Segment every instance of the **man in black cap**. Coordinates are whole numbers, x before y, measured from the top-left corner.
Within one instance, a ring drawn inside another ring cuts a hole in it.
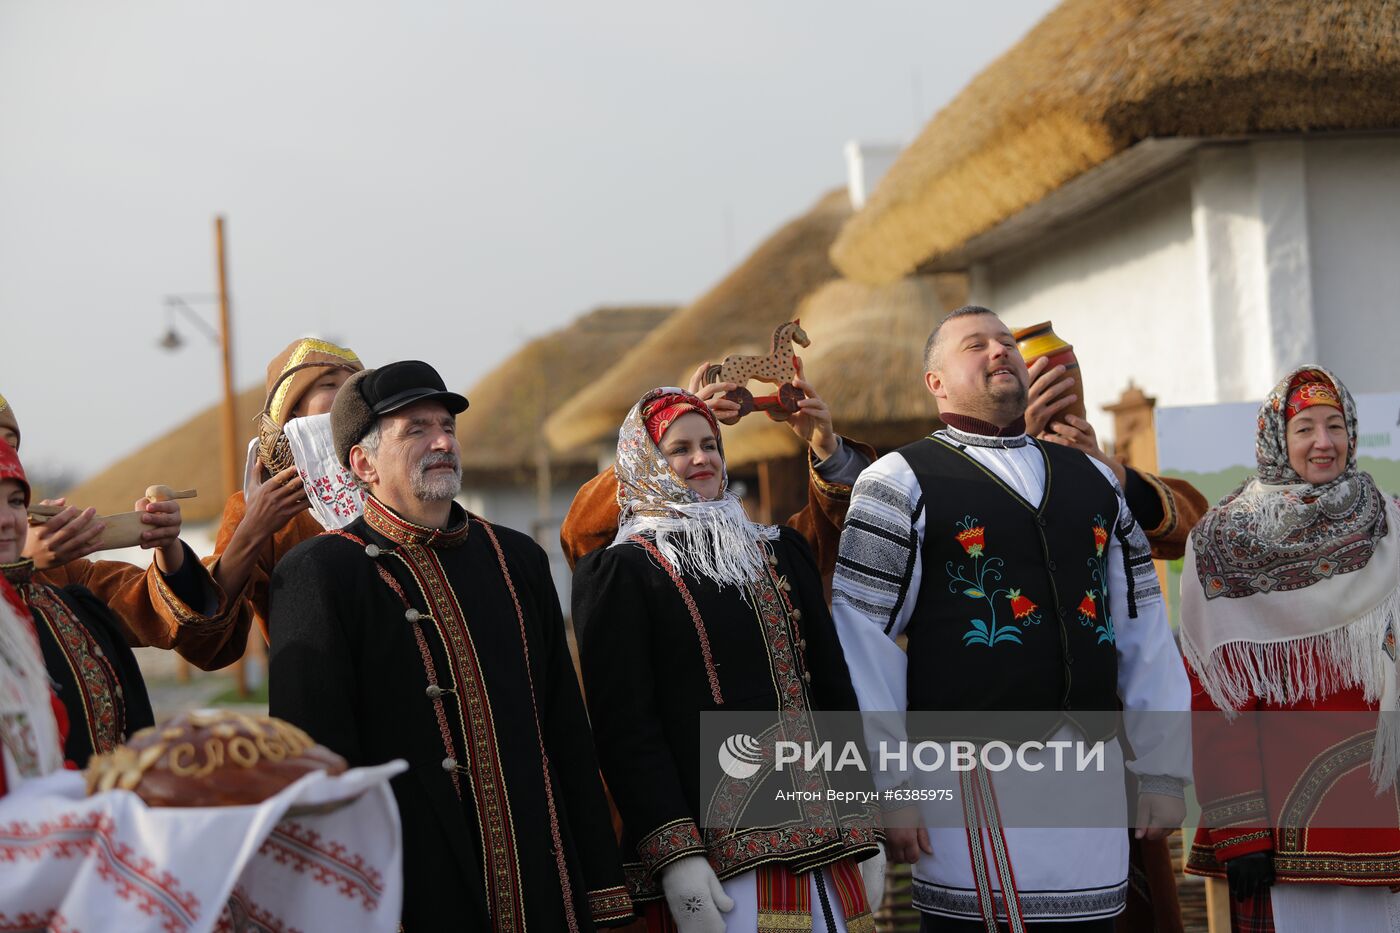
[[[405,758],[411,767],[393,781],[404,830],[404,930],[584,931],[626,920],[632,913],[546,554],[527,536],[469,515],[454,501],[461,475],[454,416],[468,406],[426,362],[404,361],[354,374],[337,395],[331,413],[336,452],[366,491],[364,515],[346,527],[300,544],[279,563],[272,577],[270,712],[299,726],[357,766]]]

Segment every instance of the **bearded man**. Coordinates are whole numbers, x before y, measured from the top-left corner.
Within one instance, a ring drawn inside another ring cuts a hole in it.
[[[1184,667],[1169,630],[1147,543],[1109,466],[1071,447],[1026,437],[1027,367],[1007,326],[987,308],[969,306],[953,312],[934,330],[925,348],[925,385],[935,397],[946,428],[874,462],[854,485],[833,582],[833,613],[862,711],[1036,711],[1052,741],[1105,740],[1115,763],[1123,760],[1111,726],[1114,710],[1186,712],[1191,702]],[[933,828],[936,804],[886,831],[890,860],[915,863],[913,897],[925,931],[991,930],[1008,921],[1013,930],[1053,925],[1055,931],[1111,931],[1127,891],[1128,838],[1121,828],[1001,828],[997,802],[983,788],[978,826]],[[1190,775],[1189,735],[1182,726],[1130,716],[1124,726],[1136,758],[1127,765],[1139,778],[1136,831],[1139,838],[1160,838],[1181,824],[1183,784]],[[880,789],[894,789],[904,775],[879,775]],[[1125,807],[1127,801],[1103,799],[1103,807]]]
[[[303,542],[280,561],[271,578],[270,712],[307,730],[315,739],[360,766],[404,758],[411,767],[392,781],[405,835],[403,930],[584,931],[630,918],[631,911],[589,729],[546,556],[529,537],[469,515],[454,500],[462,479],[454,417],[468,406],[427,363],[405,360],[354,374],[344,385],[330,409],[336,452],[366,491],[363,515],[342,529]]]

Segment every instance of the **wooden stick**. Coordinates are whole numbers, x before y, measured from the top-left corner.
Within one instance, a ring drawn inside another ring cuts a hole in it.
[[[165,484],[151,485],[145,490],[145,497],[154,502],[165,501],[176,499],[184,499],[195,498],[198,494],[196,489],[175,490]]]

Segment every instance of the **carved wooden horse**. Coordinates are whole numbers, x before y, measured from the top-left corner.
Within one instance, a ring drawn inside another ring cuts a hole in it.
[[[809,348],[811,342],[798,319],[779,325],[774,332],[771,351],[767,356],[729,355],[719,364],[710,364],[704,375],[704,383],[730,382],[740,387],[725,395],[740,403],[739,413],[724,422],[732,425],[745,415],[761,409],[774,421],[785,421],[799,410],[798,403],[805,394],[791,383],[797,373],[793,343]],[[767,382],[778,387],[777,394],[755,397],[745,386],[751,380]]]

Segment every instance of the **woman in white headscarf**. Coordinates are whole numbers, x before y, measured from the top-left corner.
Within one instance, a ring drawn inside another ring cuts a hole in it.
[[[727,776],[707,799],[701,799],[700,713],[710,711],[763,711],[810,730],[809,710],[857,710],[856,700],[809,546],[795,530],[752,523],[728,486],[719,427],[705,401],[679,388],[650,390],[630,411],[620,431],[615,469],[621,520],[613,543],[581,559],[574,580],[574,621],[579,632],[583,678],[600,761],[623,822],[630,892],[652,931],[743,931],[787,929],[874,931],[868,902],[879,893],[884,866],[871,810],[822,802],[813,807],[794,802],[780,821],[744,822],[744,803],[767,788],[768,767],[746,767],[749,745],[742,741],[719,758]],[[820,772],[805,772],[796,779],[820,793],[825,786]]]

